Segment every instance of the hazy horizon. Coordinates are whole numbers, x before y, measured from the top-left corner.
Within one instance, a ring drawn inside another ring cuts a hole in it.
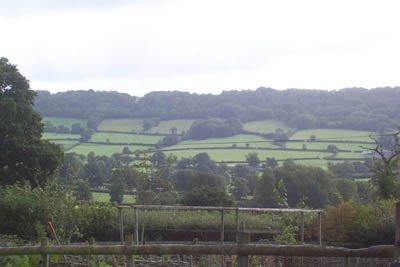
[[[240,89],[224,90],[216,92],[193,92],[181,90],[160,90],[148,91],[141,95],[136,95],[129,92],[124,92],[116,90],[98,90],[94,88],[82,89],[75,89],[58,91],[54,91],[43,89],[31,89],[35,91],[47,91],[53,94],[66,92],[81,91],[87,91],[92,90],[96,92],[113,92],[124,93],[136,97],[142,97],[147,94],[157,92],[180,92],[194,94],[204,94],[219,95],[224,92],[247,91],[255,91],[262,88],[270,89],[280,91],[292,90],[317,91],[338,91],[352,89],[372,90],[390,88],[395,88],[400,90],[400,87],[396,86],[390,87],[392,86],[381,86],[372,88],[356,87],[351,87],[335,89],[330,89],[326,90],[322,89],[297,88],[293,88],[279,89],[261,86],[260,87],[251,89]]]
[[[152,91],[180,91],[218,94],[223,91],[240,90],[254,90],[260,87],[268,87],[280,90],[291,88],[330,90],[356,87],[371,88],[400,86],[400,77],[397,72],[397,66],[400,59],[397,11],[400,7],[400,2],[391,0],[379,1],[343,1],[325,2],[313,0],[299,1],[292,0],[276,1],[184,1],[180,0],[162,1],[158,0],[142,1],[52,1],[48,0],[30,1],[24,0],[8,1],[0,0],[4,9],[0,11],[0,27],[6,40],[0,43],[1,56],[10,59],[31,82],[31,88],[35,90],[47,90],[53,92],[75,90],[115,91],[140,96]]]

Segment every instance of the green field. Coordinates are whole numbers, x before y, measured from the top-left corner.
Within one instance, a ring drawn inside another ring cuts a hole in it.
[[[87,123],[86,120],[82,119],[70,118],[52,117],[44,117],[43,120],[44,124],[46,122],[50,122],[55,126],[63,125],[66,127],[71,128],[72,125],[76,123],[80,123],[81,125],[81,127],[85,128],[87,127]]]
[[[116,131],[125,132],[129,133],[134,132],[138,133],[143,131],[143,120],[141,119],[108,119],[100,122],[100,123],[97,127],[99,131]]]
[[[369,137],[373,133],[366,131],[349,130],[343,129],[310,129],[308,130],[304,130],[298,131],[291,136],[289,140],[308,140],[311,135],[315,135],[317,140],[347,141],[364,142],[373,142]]]
[[[145,132],[150,133],[154,133],[167,134],[171,133],[171,128],[176,126],[177,130],[177,134],[181,134],[183,130],[185,132],[189,130],[194,120],[167,120],[165,121],[160,121],[159,125],[151,128],[151,129]]]
[[[92,201],[97,202],[108,202],[110,201],[110,197],[109,193],[103,192],[92,192]],[[134,204],[136,200],[134,195],[130,195],[124,194],[123,200],[123,204]]]
[[[94,134],[93,134],[90,140],[92,142],[99,142],[120,143],[131,143],[148,144],[150,145],[155,144],[162,139],[162,136],[141,135],[137,134],[110,133],[98,132]]]
[[[123,145],[104,145],[92,144],[84,143],[77,146],[67,152],[74,152],[78,154],[86,155],[91,152],[93,152],[97,155],[101,155],[110,156],[115,153],[122,153],[122,151],[125,146]],[[153,148],[150,146],[134,146],[128,145],[129,149],[133,152],[136,150],[138,150],[142,151]]]
[[[290,128],[283,123],[278,121],[272,120],[264,120],[260,121],[255,121],[246,123],[243,125],[243,129],[247,131],[263,134],[272,133],[278,128],[280,128],[285,131],[288,131]]]
[[[242,134],[240,135],[235,135],[230,137],[220,138],[212,138],[201,140],[186,140],[176,145],[166,148],[167,149],[199,148],[220,147],[224,147],[231,148],[234,144],[238,147],[246,147],[246,144],[248,144],[252,147],[263,148],[280,148],[273,144],[271,140],[265,139],[261,137],[253,135],[246,135]]]
[[[347,159],[353,158],[362,160],[363,158],[358,151],[365,150],[362,148],[372,145],[357,143],[341,143],[337,141],[370,142],[370,132],[341,129],[310,129],[296,132],[289,138],[293,140],[308,140],[312,134],[319,140],[330,140],[326,142],[288,141],[285,148],[292,149],[302,149],[304,143],[307,149],[301,151],[279,150],[261,150],[271,148],[279,148],[269,140],[256,135],[242,134],[224,138],[211,138],[203,140],[186,140],[173,146],[167,147],[162,150],[167,154],[173,154],[179,158],[186,157],[191,157],[199,153],[207,152],[210,158],[218,162],[235,161],[245,161],[246,155],[252,152],[256,152],[262,162],[267,157],[272,157],[278,160],[302,158],[315,158],[317,159],[295,160],[296,164],[302,164],[327,168],[327,161],[323,157],[333,157]],[[74,147],[81,135],[68,134],[46,133],[42,137],[49,140],[62,139],[72,139],[54,141],[62,146],[69,152],[74,152],[85,155],[92,151],[97,155],[103,155],[110,156],[114,153],[121,153],[125,145],[118,145],[114,143],[134,143],[147,144],[143,146],[132,145],[127,147],[133,152],[139,150],[143,152],[153,149],[155,144],[164,137],[141,134],[132,134],[132,132],[139,133],[143,132],[143,119],[111,119],[102,121],[98,127],[98,131],[115,131],[127,133],[112,133],[96,132],[89,141],[109,143],[105,145],[84,143]],[[170,120],[160,121],[159,125],[151,128],[147,133],[169,134],[172,127],[176,127],[178,134],[189,129],[194,120]],[[243,125],[245,130],[257,133],[273,133],[277,127],[289,132],[289,127],[278,121],[268,120],[250,122]],[[54,124],[58,123],[69,126],[77,122],[87,122],[83,120],[56,118],[45,118],[51,120]],[[308,150],[326,150],[329,144],[333,144],[342,150],[348,150],[354,152],[341,152],[335,155],[328,152],[317,152]]]
[[[276,159],[300,158],[317,157],[322,158],[324,157],[333,156],[333,154],[325,152],[288,151],[282,150],[267,150],[245,149],[199,149],[197,150],[189,150],[171,151],[165,150],[164,152],[167,154],[171,154],[175,155],[179,158],[186,157],[192,157],[199,153],[208,153],[211,159],[219,162],[228,161],[245,161],[246,157],[249,153],[254,152],[258,153],[260,160],[263,160],[267,157],[272,157]]]
[[[42,139],[48,140],[61,139],[65,139],[78,140],[82,137],[78,134],[66,134],[54,133],[46,132],[42,134]]]
[[[307,149],[327,149],[328,145],[333,144],[339,149],[344,150],[356,151],[360,151],[365,150],[361,147],[366,147],[370,148],[374,145],[370,144],[365,144],[349,143],[345,143],[325,142],[286,142],[286,148],[299,149],[303,149],[303,145],[304,143]]]
[[[359,153],[344,152],[340,152],[335,155],[336,158],[346,158],[344,159],[351,158],[358,158],[363,159],[364,157]]]

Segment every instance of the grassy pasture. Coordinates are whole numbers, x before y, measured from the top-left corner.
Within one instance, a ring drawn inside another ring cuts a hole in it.
[[[360,160],[364,158],[360,153],[343,152],[338,152],[340,153],[337,153],[335,157],[338,158],[360,158]]]
[[[164,152],[167,154],[171,154],[175,155],[179,158],[186,157],[192,157],[199,153],[208,153],[211,159],[217,161],[245,161],[246,157],[249,153],[254,152],[258,153],[260,160],[263,160],[267,157],[273,157],[276,159],[301,158],[315,157],[319,157],[322,159],[323,157],[332,156],[333,154],[325,152],[317,152],[297,151],[271,150],[242,149],[199,149],[197,150],[189,150],[171,151],[165,150]]]
[[[185,131],[189,130],[194,120],[168,120],[164,121],[160,121],[159,125],[151,128],[151,129],[145,132],[150,133],[152,133],[169,134],[172,127],[176,127],[177,129],[177,133],[180,134],[184,131]]]
[[[303,145],[304,144],[305,144],[307,149],[327,149],[328,145],[333,144],[340,149],[343,150],[359,151],[364,150],[362,147],[371,147],[374,145],[367,144],[347,143],[324,142],[286,142],[286,148],[302,149]]]
[[[267,148],[278,148],[278,146],[274,145],[271,140],[265,139],[261,137],[253,135],[247,135],[242,134],[236,135],[230,137],[220,138],[212,138],[201,140],[186,140],[174,146],[169,147],[165,149],[177,148],[175,149],[192,148],[219,147],[223,147],[232,148],[233,144],[236,144],[237,147],[246,147],[246,144],[248,144],[252,147]]]
[[[243,125],[243,129],[247,131],[263,134],[272,133],[278,128],[282,128],[281,129],[286,131],[290,129],[290,128],[283,123],[278,121],[272,120],[263,120],[261,121],[255,121],[246,123]]]
[[[68,152],[74,152],[78,154],[86,155],[91,152],[93,152],[97,155],[101,155],[110,156],[115,153],[122,153],[122,151],[125,146],[123,145],[104,145],[92,144],[84,143],[77,146],[75,147]],[[149,146],[126,146],[133,152],[136,150],[146,150],[153,147]]]
[[[44,117],[43,120],[43,122],[50,122],[55,126],[63,125],[67,127],[71,128],[72,125],[76,123],[80,123],[81,125],[81,127],[85,128],[87,127],[87,123],[86,120],[82,119],[70,118],[52,117]]]
[[[347,141],[364,142],[369,142],[373,141],[368,136],[373,133],[366,131],[362,131],[342,129],[310,129],[298,131],[291,136],[289,140],[308,140],[310,137],[310,135],[315,135],[317,140]]]
[[[100,122],[98,126],[98,130],[101,131],[117,131],[130,133],[134,131],[135,132],[141,132],[143,129],[143,120],[141,119],[108,119]]]
[[[95,132],[97,133],[93,134],[90,140],[92,142],[99,142],[120,143],[139,143],[153,145],[151,144],[155,144],[159,141],[163,138],[160,136],[141,135],[135,134],[112,133]]]
[[[77,140],[81,138],[82,137],[78,134],[68,134],[54,133],[46,132],[42,134],[42,139],[48,140],[61,139],[66,139]]]
[[[103,192],[92,192],[92,201],[97,202],[108,202],[110,201],[110,197],[109,193]],[[135,197],[134,195],[130,195],[124,194],[123,201],[124,204],[131,204],[135,203]]]

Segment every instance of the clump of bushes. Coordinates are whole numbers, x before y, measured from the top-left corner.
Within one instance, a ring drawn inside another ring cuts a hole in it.
[[[365,246],[381,244],[393,244],[395,231],[394,220],[394,211],[396,200],[392,199],[390,200],[378,200],[367,204],[363,204],[355,201],[344,202],[335,206],[330,206],[325,209],[325,216],[323,226],[324,241],[333,242],[354,243],[361,244]]]

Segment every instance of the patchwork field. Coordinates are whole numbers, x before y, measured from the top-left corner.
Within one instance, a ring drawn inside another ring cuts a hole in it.
[[[129,143],[148,144],[150,145],[155,144],[163,138],[160,136],[143,135],[135,134],[112,133],[111,133],[97,132],[93,134],[90,140],[92,142],[97,142],[118,143]]]
[[[307,149],[327,149],[328,145],[333,144],[339,149],[341,150],[360,151],[364,150],[363,147],[366,148],[370,148],[374,145],[370,144],[352,143],[339,143],[332,141],[334,142],[286,142],[286,148],[297,149],[301,149],[303,148],[303,144],[305,145]]]
[[[107,119],[109,120],[105,120],[101,121],[97,128],[100,131],[117,131],[130,133],[135,132],[141,132],[143,129],[143,120],[141,119]]]
[[[363,159],[364,157],[359,153],[344,152],[340,152],[338,153],[337,153],[335,157],[338,158],[348,159],[349,158],[358,158]]]
[[[265,148],[280,148],[273,144],[271,140],[263,138],[258,136],[252,135],[247,135],[241,134],[239,135],[235,135],[230,137],[222,138],[212,138],[201,140],[186,140],[174,146],[169,147],[165,149],[179,149],[194,148],[217,147],[223,147],[232,148],[233,146],[240,147],[246,147],[247,143],[250,147]]]
[[[275,145],[272,140],[263,138],[255,134],[241,134],[224,138],[211,138],[203,140],[186,140],[175,145],[161,149],[167,154],[173,154],[179,158],[186,157],[191,157],[199,153],[208,153],[210,158],[218,162],[237,161],[245,161],[248,154],[252,152],[257,152],[260,160],[264,161],[266,157],[272,157],[278,160],[294,159],[297,164],[301,164],[326,168],[328,161],[323,157],[335,157],[339,159],[353,159],[364,160],[359,152],[373,145],[369,137],[370,132],[341,129],[309,129],[295,132],[286,143],[286,149],[281,150],[268,150],[281,148]],[[115,133],[97,132],[92,135],[90,142],[106,143],[104,144],[82,143],[76,146],[81,135],[49,133],[43,135],[44,139],[53,140],[67,151],[85,155],[92,151],[97,155],[103,155],[110,156],[114,153],[121,153],[125,145],[118,145],[118,143],[135,143],[144,145],[128,145],[131,152],[138,151],[149,153],[155,149],[155,144],[163,138],[163,136],[140,134],[133,134],[143,132],[143,119],[111,119],[102,121],[98,127],[98,131],[114,131],[126,133]],[[243,128],[247,131],[258,133],[273,133],[277,127],[289,132],[290,128],[283,123],[271,120],[244,123]],[[147,133],[169,134],[172,127],[176,127],[178,134],[189,129],[194,120],[170,120],[168,121],[161,121],[159,125],[150,129]],[[78,122],[85,122],[84,120],[57,118],[46,118],[66,126]],[[326,150],[329,144],[333,144],[341,150],[347,150],[352,152],[340,152],[336,154],[309,150]],[[315,135],[317,140],[328,140],[325,142],[307,142],[311,135]],[[292,151],[287,149],[301,149],[301,151]],[[353,143],[343,143],[343,141],[350,141]],[[371,142],[371,144],[366,144],[361,142]],[[303,151],[303,143],[306,149]],[[334,160],[331,162],[340,162]]]
[[[122,145],[101,145],[84,143],[77,146],[67,152],[74,152],[78,154],[86,155],[91,152],[93,152],[97,155],[103,155],[110,156],[115,153],[122,153],[123,149],[126,146]],[[153,148],[150,146],[133,146],[129,145],[128,148],[133,152],[137,150],[144,151]]]
[[[186,157],[191,157],[199,153],[208,153],[211,159],[219,162],[228,161],[245,161],[246,157],[249,153],[254,152],[258,153],[258,157],[263,160],[267,157],[272,157],[278,160],[292,158],[318,158],[322,159],[324,157],[333,156],[333,154],[325,152],[308,152],[298,151],[276,150],[266,150],[244,149],[194,149],[192,150],[185,150],[173,151],[163,150],[167,154],[171,154],[175,155],[179,158]]]
[[[81,127],[85,128],[87,127],[87,123],[86,120],[73,118],[69,118],[51,117],[44,117],[43,120],[44,124],[46,122],[51,122],[53,125],[57,127],[58,126],[63,125],[66,127],[71,128],[72,125],[76,123],[80,123],[81,125]]]
[[[159,125],[153,127],[147,131],[143,131],[143,119],[110,119],[101,121],[98,127],[98,131],[116,131],[130,133],[134,132],[137,133],[145,133],[164,134],[166,135],[171,133],[171,128],[176,127],[177,129],[177,133],[180,134],[184,131],[189,130],[194,120],[172,120],[160,121]]]
[[[308,140],[311,135],[315,135],[317,140],[347,141],[364,142],[372,142],[369,136],[374,133],[366,131],[361,131],[342,129],[310,129],[308,130],[304,130],[298,131],[291,136],[289,140]]]
[[[66,139],[74,140],[78,140],[82,137],[78,134],[66,134],[54,133],[46,132],[42,134],[42,139],[49,140]]]
[[[165,121],[160,121],[160,125],[151,128],[151,129],[145,132],[150,133],[171,134],[171,128],[176,127],[177,129],[177,134],[181,134],[183,130],[185,132],[189,130],[194,120],[167,120]]]
[[[278,128],[280,128],[285,131],[288,131],[290,128],[283,123],[278,121],[272,120],[263,120],[261,121],[255,121],[246,123],[243,125],[243,129],[251,132],[265,134],[269,133],[273,133]]]

